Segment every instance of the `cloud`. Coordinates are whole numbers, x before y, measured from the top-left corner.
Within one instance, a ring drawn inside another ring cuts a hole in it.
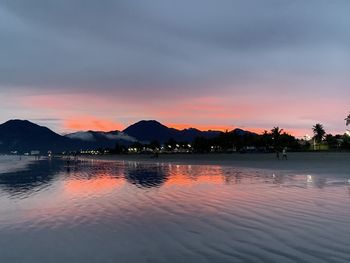
[[[136,139],[122,132],[116,133],[118,134],[114,134],[103,132],[99,132],[99,135],[104,137],[110,140],[123,140],[133,142],[137,141]],[[66,136],[72,139],[77,139],[85,141],[95,141],[95,138],[93,133],[89,131],[85,132],[78,132],[67,134]]]
[[[136,139],[122,132],[121,132],[117,134],[104,134],[105,137],[111,140],[124,140],[133,142],[137,141]]]
[[[350,6],[348,1],[339,1],[335,4],[328,1],[280,1],[270,0],[263,3],[257,0],[245,1],[214,1],[204,0],[156,1],[106,1],[102,2],[79,0],[64,0],[60,1],[46,0],[25,1],[17,0],[4,0],[0,2],[1,21],[1,37],[0,48],[7,51],[0,63],[0,78],[3,85],[29,85],[46,89],[85,89],[117,90],[122,94],[145,89],[155,95],[160,89],[170,92],[174,89],[185,91],[189,87],[211,93],[207,83],[244,83],[261,79],[275,77],[281,74],[312,74],[317,76],[330,71],[333,75],[348,69],[350,39],[348,26],[350,19],[346,11]],[[333,60],[337,70],[328,63]]]
[[[85,141],[95,141],[95,139],[92,133],[90,132],[74,132],[76,133],[67,134],[66,136],[72,139],[77,139]]]
[[[121,124],[112,120],[100,118],[93,116],[78,116],[74,118],[67,119],[64,124],[64,127],[69,130],[77,130],[82,131],[86,130],[105,131],[112,131],[117,130],[122,128]]]
[[[93,129],[108,130],[117,128],[143,118],[160,118],[163,122],[176,123],[193,123],[203,127],[208,125],[221,126],[238,124],[251,127],[270,125],[274,122],[292,123],[304,127],[312,125],[300,119],[300,110],[292,111],[296,104],[301,109],[310,111],[310,122],[321,117],[324,106],[313,102],[326,97],[337,109],[331,111],[337,114],[325,119],[333,129],[341,130],[344,118],[341,114],[348,111],[348,104],[344,98],[349,98],[350,38],[349,1],[305,0],[290,1],[286,0],[223,0],[219,2],[214,0],[132,0],[107,0],[103,1],[83,0],[0,0],[0,51],[0,66],[1,120],[12,116],[36,119],[62,119],[46,122],[55,127],[78,130]],[[214,102],[203,101],[203,98],[214,98]],[[95,116],[80,119],[71,116]],[[315,109],[307,109],[311,101]],[[340,119],[337,123],[332,122],[332,118]]]
[[[44,122],[60,122],[63,120],[59,118],[32,118],[31,121]]]

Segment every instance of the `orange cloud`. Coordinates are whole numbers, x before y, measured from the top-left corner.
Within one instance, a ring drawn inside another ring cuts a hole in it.
[[[86,130],[91,130],[106,131],[121,130],[124,126],[118,122],[113,121],[108,119],[104,119],[92,116],[80,116],[82,117],[78,117],[67,119],[64,123],[64,127],[69,130],[81,130],[79,131]]]
[[[164,125],[166,125],[169,127],[170,127],[182,130],[185,129],[191,128],[195,128],[202,131],[213,130],[224,131],[228,130],[229,131],[233,129],[232,127],[227,126],[209,125],[197,125],[174,123],[168,123]]]

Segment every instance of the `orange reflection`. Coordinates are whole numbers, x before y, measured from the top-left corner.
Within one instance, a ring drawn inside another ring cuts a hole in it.
[[[125,183],[124,179],[120,179],[104,176],[98,175],[94,178],[88,179],[73,179],[69,180],[64,183],[64,190],[65,194],[77,196],[82,196],[94,195],[94,196],[111,192],[124,185]]]
[[[165,183],[165,185],[170,186],[192,186],[198,184],[223,184],[224,181],[222,167],[218,166],[213,166],[191,165],[169,165],[169,171],[171,175]]]
[[[233,129],[234,128],[226,126],[210,125],[193,125],[189,124],[173,123],[167,123],[166,125],[169,127],[181,130],[185,129],[194,128],[203,131],[213,130],[218,131],[224,131],[228,130],[229,131]]]

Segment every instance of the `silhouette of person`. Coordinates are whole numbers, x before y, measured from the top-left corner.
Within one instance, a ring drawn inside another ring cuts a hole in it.
[[[288,160],[287,155],[287,151],[286,146],[283,150],[282,160],[283,159],[284,160]]]
[[[280,154],[278,148],[276,151],[276,157],[279,161],[280,159]]]

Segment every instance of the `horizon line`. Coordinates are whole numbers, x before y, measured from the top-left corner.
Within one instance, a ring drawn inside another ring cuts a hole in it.
[[[206,125],[192,125],[188,124],[168,123],[163,123],[157,120],[153,119],[143,119],[135,122],[129,125],[125,125],[122,129],[92,129],[94,128],[88,129],[71,129],[71,131],[63,132],[58,132],[54,129],[50,128],[46,125],[42,125],[37,123],[37,119],[24,119],[14,118],[6,121],[0,124],[1,125],[10,121],[28,121],[34,124],[47,128],[56,133],[64,136],[69,134],[81,132],[90,132],[88,131],[97,132],[116,132],[114,131],[122,132],[132,125],[133,125],[142,121],[154,121],[160,123],[168,128],[172,128],[181,131],[189,129],[194,129],[198,130],[202,132],[210,131],[225,132],[230,132],[236,130],[234,129],[239,129],[250,132],[260,135],[265,131],[269,131],[274,127],[267,129],[266,128],[248,127],[247,128],[240,126],[224,126],[214,125],[210,126]],[[297,138],[302,138],[309,135],[307,134],[299,135],[301,133],[294,129],[294,133],[292,129],[285,129],[277,125],[278,127],[282,128],[284,132]],[[344,133],[346,133],[346,127]],[[340,133],[334,133],[337,134],[342,134]],[[331,134],[330,132],[326,134]]]

